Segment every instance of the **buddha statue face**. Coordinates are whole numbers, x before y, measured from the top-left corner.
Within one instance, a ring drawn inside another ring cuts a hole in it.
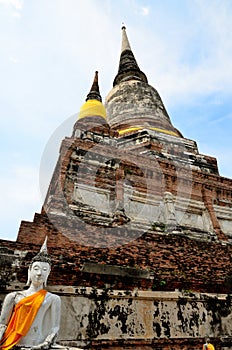
[[[50,265],[48,262],[38,261],[34,261],[30,267],[29,266],[28,277],[28,285],[30,282],[36,286],[43,284],[46,286],[48,277],[51,269]]]

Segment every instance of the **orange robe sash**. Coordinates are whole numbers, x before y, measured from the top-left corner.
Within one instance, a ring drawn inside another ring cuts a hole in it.
[[[20,300],[16,305],[13,311],[3,337],[0,343],[0,349],[6,350],[10,349],[18,343],[22,337],[26,335],[28,332],[46,295],[47,291],[43,289],[31,295]]]

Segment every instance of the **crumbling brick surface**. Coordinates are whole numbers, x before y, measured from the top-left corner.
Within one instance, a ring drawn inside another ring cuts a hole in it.
[[[142,289],[167,290],[182,289],[205,292],[231,292],[231,286],[227,282],[232,273],[231,268],[232,245],[223,245],[217,242],[203,242],[189,239],[182,235],[160,234],[154,231],[147,232],[135,240],[124,245],[114,248],[99,248],[80,245],[75,241],[71,241],[64,235],[55,230],[45,215],[37,214],[35,218],[35,223],[22,223],[21,229],[25,238],[24,242],[17,242],[1,241],[1,246],[28,252],[22,263],[22,270],[18,273],[18,277],[21,282],[26,281],[26,270],[29,262],[33,255],[37,253],[44,238],[48,235],[48,248],[53,260],[53,267],[50,279],[50,284],[64,284],[77,285],[96,286],[101,287],[107,283],[117,289],[132,288],[137,287]],[[137,267],[141,269],[147,269],[151,275],[151,279],[136,279],[85,272],[80,270],[87,261],[96,263],[128,267]]]

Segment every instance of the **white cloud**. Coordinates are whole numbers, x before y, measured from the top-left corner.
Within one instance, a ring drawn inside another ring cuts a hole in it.
[[[15,239],[18,231],[21,220],[32,220],[35,212],[41,209],[41,200],[38,185],[38,170],[37,168],[25,163],[20,165],[16,164],[8,167],[7,173],[1,175],[0,188],[1,195],[0,202],[0,208],[2,215],[3,224],[1,224],[0,237],[3,237],[7,239]]]
[[[9,167],[6,174],[1,176],[0,189],[1,187],[1,198],[3,201],[1,204],[1,210],[3,209],[5,200],[7,199],[11,201],[12,207],[17,207],[17,210],[19,210],[21,206],[30,205],[36,200],[38,200],[39,189],[37,185],[37,190],[35,190],[35,183],[38,183],[38,170],[37,168],[27,164],[20,165],[16,163],[16,165]]]
[[[23,7],[23,0],[0,0],[0,5],[2,5],[8,8],[10,16],[11,16],[17,19],[21,18],[21,14]]]
[[[12,56],[9,58],[10,62],[11,62],[15,64],[19,63],[19,59],[15,57]]]
[[[141,10],[142,15],[145,16],[146,16],[150,14],[150,10],[149,7],[142,7]]]
[[[222,122],[226,122],[227,124],[232,121],[232,110],[230,113],[220,116],[219,116],[215,119],[210,122],[213,124],[218,124],[220,127],[220,123]]]
[[[0,4],[8,6],[12,6],[14,8],[18,10],[21,10],[23,6],[23,0],[0,0]]]
[[[188,103],[195,100],[200,96],[206,96],[214,92],[226,92],[232,93],[232,43],[230,34],[232,31],[232,2],[228,1],[211,1],[209,6],[209,1],[201,1],[195,0],[195,12],[192,13],[192,20],[185,19],[183,16],[179,22],[177,20],[169,23],[167,17],[166,28],[166,32],[150,30],[150,34],[144,36],[145,40],[144,46],[148,47],[150,46],[149,54],[145,51],[144,47],[141,50],[148,63],[149,80],[165,93],[166,97],[171,104],[180,103]],[[155,77],[155,81],[151,81],[151,77]]]
[[[12,12],[12,17],[13,17],[17,19],[21,18],[21,13],[17,12]]]

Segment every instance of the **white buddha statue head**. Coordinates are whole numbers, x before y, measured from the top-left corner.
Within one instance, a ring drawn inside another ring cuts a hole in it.
[[[36,286],[38,286],[42,284],[47,287],[47,280],[51,270],[51,258],[47,250],[47,236],[41,248],[39,253],[33,258],[28,269],[28,275],[27,286],[31,284],[32,283]]]

